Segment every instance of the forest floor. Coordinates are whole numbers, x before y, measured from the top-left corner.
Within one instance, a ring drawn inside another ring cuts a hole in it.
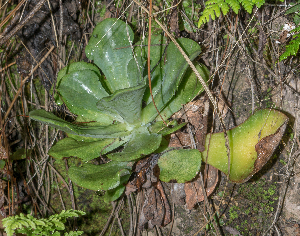
[[[299,57],[291,57],[279,63],[279,57],[284,51],[290,40],[286,26],[295,25],[295,15],[284,15],[289,3],[266,4],[260,9],[254,8],[252,15],[242,11],[237,15],[231,12],[197,29],[198,12],[204,7],[200,1],[184,0],[177,6],[178,1],[158,1],[153,2],[155,12],[162,11],[159,18],[174,36],[191,38],[199,43],[203,51],[197,60],[209,68],[211,77],[210,88],[218,102],[227,130],[243,123],[256,109],[271,108],[283,111],[289,118],[289,123],[283,139],[273,156],[266,166],[243,185],[229,182],[224,174],[219,173],[219,182],[209,198],[209,205],[216,213],[214,219],[209,219],[206,203],[202,202],[190,211],[180,196],[184,185],[175,183],[164,183],[163,187],[168,197],[172,213],[172,222],[164,227],[157,227],[140,232],[136,230],[136,235],[217,235],[216,224],[223,235],[300,235],[300,179],[299,138],[300,124],[299,109],[300,79]],[[24,6],[21,1],[11,1],[0,9],[2,20],[5,24],[2,30],[0,42],[1,71],[1,118],[0,123],[2,127],[0,153],[4,159],[4,153],[12,153],[21,148],[36,150],[11,162],[8,169],[3,169],[1,173],[1,184],[0,201],[2,217],[22,212],[45,216],[64,209],[75,208],[85,211],[88,215],[68,223],[70,228],[83,230],[85,235],[101,235],[101,230],[108,228],[104,235],[127,235],[133,226],[127,217],[139,211],[139,203],[142,193],[132,194],[131,198],[125,197],[111,204],[104,203],[101,193],[83,189],[71,183],[66,174],[69,162],[55,160],[47,155],[47,151],[55,141],[64,137],[64,133],[43,127],[33,128],[27,118],[29,111],[40,108],[51,111],[65,111],[66,107],[57,105],[54,100],[57,72],[70,62],[86,60],[84,49],[95,25],[106,18],[119,18],[127,22],[133,27],[137,39],[148,34],[148,18],[138,5],[130,1],[86,1],[68,0],[64,1],[52,0],[50,13],[47,1],[31,0]],[[221,129],[218,119],[212,116],[209,122],[215,133]],[[159,34],[164,31],[154,22],[152,33]],[[22,21],[34,10],[34,16],[23,24]],[[13,10],[13,17],[4,21]],[[11,33],[17,27],[21,28],[17,32]],[[34,141],[32,133],[38,134]],[[197,99],[205,97],[203,92]],[[10,200],[12,191],[15,196]],[[39,8],[39,2],[45,2]],[[20,10],[16,10],[19,3]]]

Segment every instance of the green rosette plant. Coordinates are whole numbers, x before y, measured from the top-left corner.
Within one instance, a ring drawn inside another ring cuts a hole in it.
[[[168,122],[168,118],[202,91],[202,86],[189,68],[187,62],[172,42],[167,45],[166,39],[161,36],[152,36],[151,57],[151,75],[152,93],[156,104],[152,101],[147,80],[147,47],[142,47],[147,41],[135,43],[134,51],[131,43],[134,38],[133,32],[129,26],[120,20],[112,19],[106,19],[96,26],[85,50],[87,58],[94,63],[79,62],[73,63],[67,66],[60,71],[57,78],[57,95],[56,100],[58,104],[65,103],[71,112],[77,115],[75,122],[68,122],[49,112],[42,110],[37,110],[30,112],[30,118],[46,124],[66,132],[69,136],[57,142],[49,151],[49,155],[61,159],[65,157],[76,156],[81,158],[83,164],[79,167],[73,166],[69,167],[68,175],[77,185],[94,190],[106,190],[105,201],[113,201],[120,197],[131,174],[131,169],[134,162],[149,154],[167,149],[167,145],[162,141],[163,137],[183,127],[186,124],[178,124],[174,120],[166,126],[157,112],[156,107],[164,120]],[[176,150],[176,154],[188,151],[188,155],[192,159],[185,165],[180,168],[188,174],[184,181],[189,181],[198,173],[201,163],[201,155],[198,151]],[[193,61],[201,52],[200,46],[195,42],[189,39],[182,38],[177,41]],[[96,165],[88,163],[93,159],[105,154],[111,161],[106,164]],[[209,72],[205,66],[198,64],[196,66],[202,77],[207,81],[209,77]],[[185,159],[186,155],[181,154],[181,158]],[[113,151],[117,148],[122,151]]]
[[[226,132],[229,144],[227,148],[224,133],[207,134],[204,153],[194,149],[186,149],[176,150],[168,149],[168,144],[163,137],[182,128],[185,124],[179,124],[175,121],[168,122],[169,118],[202,91],[202,87],[195,75],[188,67],[187,62],[172,42],[167,45],[166,39],[161,36],[152,36],[151,57],[150,67],[153,101],[151,97],[147,76],[147,39],[132,46],[134,35],[130,27],[122,21],[114,19],[106,19],[97,25],[85,50],[87,57],[95,63],[78,62],[68,65],[59,72],[57,80],[57,89],[56,102],[60,104],[65,103],[71,112],[77,115],[75,122],[68,122],[49,112],[38,110],[30,112],[30,118],[67,132],[68,136],[55,144],[49,151],[49,155],[61,159],[65,157],[75,156],[80,158],[83,164],[79,166],[70,166],[68,176],[78,185],[93,190],[105,190],[105,201],[114,201],[122,195],[129,179],[134,162],[150,154],[165,151],[159,158],[160,180],[167,182],[174,180],[181,183],[191,181],[199,172],[202,160],[217,168],[229,176],[230,181],[241,183],[246,181],[258,171],[269,160],[280,141],[286,127],[288,120],[287,116],[277,110],[267,109],[258,111],[242,124]],[[197,43],[189,39],[182,38],[177,40],[190,59],[194,60],[201,52],[200,47]],[[89,162],[101,155],[106,155],[111,161],[105,164],[95,165]],[[209,72],[205,66],[197,64],[196,67],[203,79],[207,81],[209,77]],[[163,121],[168,121],[167,127]]]

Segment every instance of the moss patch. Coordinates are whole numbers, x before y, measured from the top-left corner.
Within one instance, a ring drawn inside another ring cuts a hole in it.
[[[98,235],[104,227],[111,213],[112,209],[112,205],[104,202],[102,192],[97,192],[90,190],[82,188],[73,184],[73,188],[75,199],[77,209],[86,212],[85,216],[78,218],[76,222],[70,221],[69,226],[71,230],[75,227],[80,230],[84,231],[83,235],[90,236]],[[59,186],[64,204],[66,209],[72,209],[72,202],[70,198],[70,194],[64,186],[63,182],[58,179],[58,186],[57,186],[55,182],[52,186],[52,196],[50,205],[51,205],[57,213],[63,210],[61,201],[59,195],[58,190]],[[65,167],[65,160],[55,160],[55,167],[57,171],[61,174],[67,183],[69,183]],[[123,218],[122,224],[125,231],[128,230],[129,226],[128,212],[125,211],[127,208],[125,204],[124,210],[120,211],[119,216],[122,220]],[[117,221],[115,221],[111,234],[116,236],[121,235]],[[80,159],[73,158],[68,160],[68,165],[80,165]],[[105,235],[109,235],[111,226],[110,226]]]
[[[273,216],[278,198],[277,183],[270,183],[263,179],[261,179],[255,182],[251,182],[240,185],[237,186],[235,199],[229,206],[226,212],[226,220],[225,224],[232,227],[236,229],[243,235],[255,235],[264,231],[269,226],[271,221],[273,220]]]

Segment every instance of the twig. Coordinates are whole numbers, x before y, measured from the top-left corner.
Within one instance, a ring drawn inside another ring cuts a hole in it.
[[[68,186],[68,185],[64,179],[60,174],[52,165],[52,163],[51,165],[48,161],[47,165],[51,167],[51,168],[61,180],[64,184],[67,189],[68,192],[70,192],[70,190]]]
[[[72,185],[72,182],[70,178],[68,176],[69,184],[69,191],[71,198],[72,203],[72,207],[75,211],[76,209],[75,202],[74,193]],[[67,159],[65,159],[65,164],[66,170],[68,173],[68,164]]]
[[[133,236],[133,214],[131,202],[130,197],[130,193],[127,197],[127,202],[129,210],[130,216],[130,223],[128,236]]]
[[[31,182],[31,186],[34,191],[36,196],[44,206],[50,213],[54,213],[54,211],[50,208],[48,206],[46,202],[40,197],[38,192],[35,187],[33,182]],[[32,179],[29,168],[29,165],[27,165],[27,173],[30,179]],[[30,182],[26,183],[29,184],[29,183]]]
[[[111,227],[109,236],[111,235],[115,219],[117,218],[119,222],[118,214],[120,210],[122,205],[123,205],[123,202],[124,198],[122,198],[119,203],[117,208],[116,209],[115,213],[114,214],[115,217],[113,219],[112,226]],[[122,227],[121,225],[121,229],[122,231]]]
[[[32,11],[26,16],[22,23],[19,24],[5,36],[0,40],[0,46],[6,42],[9,39],[13,36],[29,21],[42,6],[45,2],[47,0],[43,0],[39,1]]]
[[[14,15],[17,10],[21,7],[26,0],[22,0],[10,13],[0,24],[0,27],[1,29],[3,25],[8,21],[10,17]]]
[[[5,120],[7,119],[10,112],[13,106],[16,101],[22,90],[22,88],[24,84],[30,77],[35,71],[44,61],[47,58],[54,48],[54,46],[52,46],[45,56],[42,59],[34,68],[25,79],[22,80],[21,83],[20,87],[17,92],[10,106],[6,112],[4,119]]]
[[[5,70],[9,68],[11,66],[17,63],[15,62],[13,62],[3,68],[0,69],[0,73]]]
[[[116,208],[117,205],[116,202],[111,203],[113,204],[113,208],[111,213],[103,229],[99,235],[99,236],[103,236],[107,230],[114,215]],[[119,203],[120,205],[120,202]]]

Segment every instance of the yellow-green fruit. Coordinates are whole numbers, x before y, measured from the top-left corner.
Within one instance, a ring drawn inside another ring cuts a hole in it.
[[[264,109],[256,112],[243,123],[240,125],[226,132],[229,140],[230,156],[230,172],[229,179],[234,182],[245,182],[255,174],[269,160],[280,141],[286,127],[288,119],[286,115],[279,111],[270,109]],[[228,174],[228,160],[227,149],[225,145],[225,140],[224,133],[216,133],[212,134],[208,134],[206,138],[205,150],[202,154],[202,160],[220,170],[226,174]]]

